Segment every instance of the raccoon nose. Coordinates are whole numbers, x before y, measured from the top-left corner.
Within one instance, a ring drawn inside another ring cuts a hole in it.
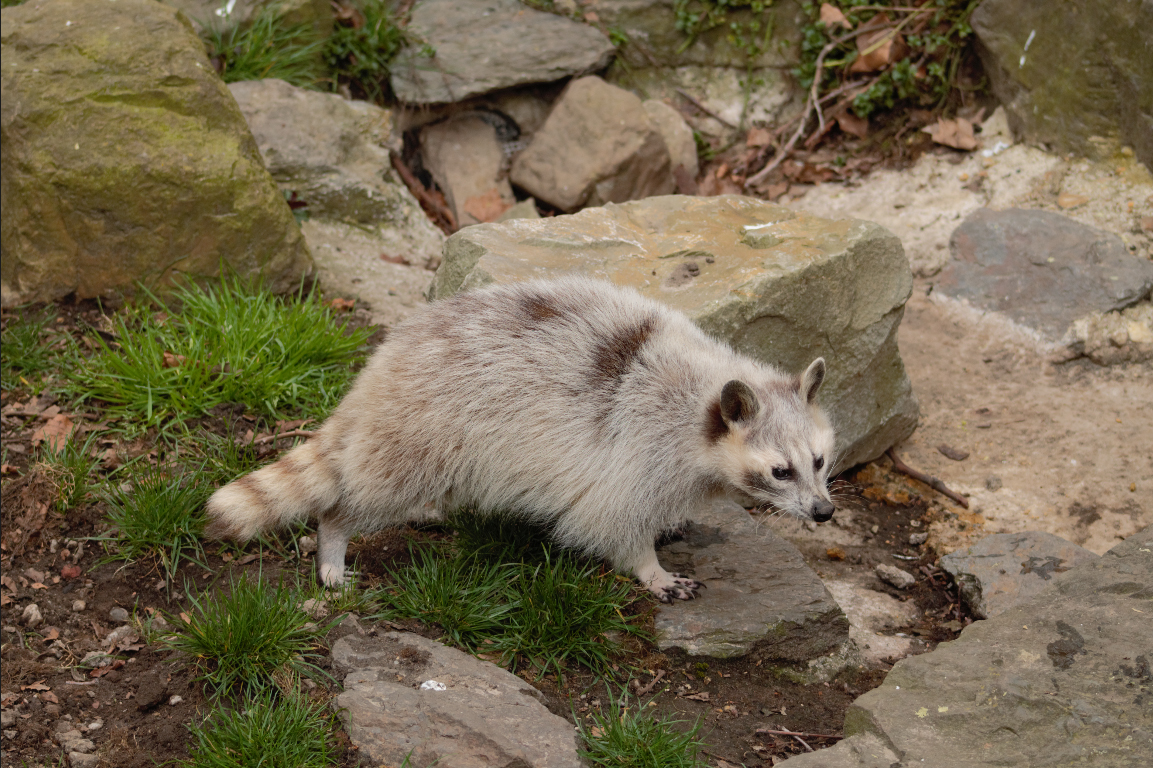
[[[835,510],[834,505],[829,501],[822,499],[818,499],[813,505],[811,509],[811,515],[813,520],[817,522],[826,522],[832,518]]]

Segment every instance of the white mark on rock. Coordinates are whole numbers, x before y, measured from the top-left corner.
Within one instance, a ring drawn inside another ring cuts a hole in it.
[[[1024,67],[1026,60],[1026,54],[1030,46],[1034,39],[1036,34],[1035,30],[1032,30],[1026,42],[1021,56],[1019,62],[1019,69]]]
[[[443,691],[447,690],[447,686],[443,683],[433,680],[427,680],[420,685],[420,690]]]

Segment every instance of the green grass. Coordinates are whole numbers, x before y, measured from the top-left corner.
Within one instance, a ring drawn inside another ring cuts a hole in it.
[[[41,375],[59,366],[60,354],[45,338],[49,325],[56,316],[55,307],[50,306],[32,313],[25,308],[17,309],[0,334],[0,378],[5,389],[17,389],[20,383],[34,389]],[[19,383],[22,376],[26,381]]]
[[[98,461],[92,454],[96,434],[90,433],[87,439],[81,444],[72,438],[66,439],[56,452],[45,443],[41,447],[38,462],[38,466],[55,488],[54,506],[58,511],[63,512],[76,507],[84,502],[93,486],[92,475]]]
[[[172,300],[179,313],[155,298],[151,306],[132,305],[111,319],[113,343],[96,336],[96,352],[68,372],[70,393],[79,401],[98,400],[105,417],[123,419],[125,432],[142,432],[153,426],[168,436],[175,428],[223,403],[241,403],[271,418],[297,414],[322,418],[337,404],[364,353],[368,330],[349,331],[346,323],[339,323],[315,293],[296,300],[282,298],[234,279],[214,287],[187,287],[176,290]]]
[[[411,566],[392,573],[393,584],[378,594],[383,617],[415,619],[442,627],[448,640],[473,652],[480,650],[500,655],[502,662],[514,669],[524,663],[536,669],[538,677],[552,671],[562,678],[565,669],[578,664],[603,675],[621,649],[617,638],[629,633],[643,636],[643,632],[625,619],[622,610],[636,599],[632,580],[600,571],[600,566],[541,541],[542,532],[522,522],[459,514],[448,519],[458,532],[452,547],[431,547],[416,551]]]
[[[131,473],[130,488],[120,488],[105,497],[107,520],[114,529],[108,540],[113,549],[104,561],[134,561],[151,558],[158,562],[169,585],[183,561],[203,565],[204,553],[201,543],[201,536],[205,522],[203,505],[212,488],[197,471],[180,474],[144,464],[145,469]],[[128,466],[129,472],[143,462]]]
[[[337,83],[348,85],[356,95],[375,101],[380,100],[386,89],[392,61],[408,41],[405,31],[397,25],[386,3],[382,0],[354,0],[353,5],[363,18],[363,23],[358,24],[338,22],[325,45],[324,57]]]
[[[189,727],[192,743],[190,748],[191,758],[182,764],[188,768],[323,768],[336,764],[334,735],[335,717],[323,703],[313,703],[298,695],[273,696],[266,693],[250,699],[234,709],[220,711],[201,724]]]
[[[218,59],[221,78],[227,83],[268,78],[277,78],[301,87],[315,87],[326,79],[323,54],[325,43],[310,24],[286,25],[280,17],[280,11],[276,4],[269,4],[247,25],[236,25],[222,29],[207,25],[204,34],[210,57]]]
[[[592,766],[603,766],[607,768],[702,768],[707,764],[699,755],[703,745],[699,737],[700,721],[683,731],[676,727],[685,725],[686,721],[652,717],[638,700],[633,708],[628,707],[627,693],[623,691],[615,700],[609,692],[610,707],[607,715],[595,711],[591,714],[592,726],[577,719],[580,734],[585,743],[585,748],[579,752]]]
[[[317,626],[299,606],[303,596],[282,581],[273,586],[262,574],[256,579],[232,579],[227,594],[215,589],[196,597],[189,593],[188,620],[176,619],[178,633],[166,643],[170,648],[187,654],[200,670],[198,676],[215,696],[235,692],[251,696],[276,688],[290,690],[300,676],[325,675],[312,661],[319,658],[318,642],[329,626]]]

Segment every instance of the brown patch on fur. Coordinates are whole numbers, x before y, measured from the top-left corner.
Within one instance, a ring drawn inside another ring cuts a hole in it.
[[[350,527],[353,522],[353,517],[345,505],[338,502],[337,504],[321,513],[319,516],[319,520],[327,524],[335,524],[340,530],[350,530]]]
[[[745,473],[742,479],[746,487],[768,492],[772,492],[775,490],[766,477],[756,472],[750,471]]]
[[[540,323],[562,317],[564,314],[555,302],[542,295],[531,295],[521,297],[519,301],[520,308],[524,315],[536,323]]]
[[[598,387],[614,390],[618,380],[627,374],[649,337],[653,333],[655,323],[653,317],[648,317],[633,326],[621,329],[595,347],[592,354],[592,361],[594,370],[593,381]]]
[[[256,472],[235,480],[233,484],[253,498],[255,507],[260,520],[260,528],[268,528],[276,525],[277,519],[274,507],[274,500],[255,477]],[[272,469],[276,465],[272,465],[267,469]]]
[[[205,538],[213,540],[226,540],[241,541],[240,529],[233,524],[220,518],[213,518],[205,527],[203,534]]]
[[[709,443],[715,443],[719,441],[728,434],[729,430],[722,414],[720,400],[714,400],[709,405],[706,411],[706,418],[704,431],[706,439]]]

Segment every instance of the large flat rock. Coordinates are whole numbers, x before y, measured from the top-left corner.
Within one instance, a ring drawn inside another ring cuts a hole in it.
[[[849,622],[818,576],[804,562],[802,556],[791,544],[756,523],[744,508],[731,501],[719,500],[698,510],[681,539],[658,549],[658,559],[668,571],[690,573],[706,587],[697,599],[661,606],[654,621],[659,649],[679,648],[690,654],[723,658],[743,656],[755,650],[762,657],[787,662],[806,662],[833,652],[848,639]]]
[[[1054,340],[1060,340],[1079,317],[1126,309],[1149,295],[1153,286],[1153,261],[1131,254],[1119,237],[1053,212],[1012,208],[1000,211],[979,209],[967,217],[954,232],[949,243],[952,259],[940,273],[936,288],[953,297],[966,299],[976,307],[1000,312]]]
[[[334,667],[344,675],[344,691],[333,701],[351,741],[373,765],[440,766],[444,768],[579,768],[573,724],[553,714],[540,702],[541,694],[518,677],[497,666],[431,640],[407,633],[389,632],[376,637],[346,636],[332,645]],[[421,688],[429,680],[440,685]]]
[[[1055,576],[1049,586],[1029,602],[966,628],[957,640],[939,645],[934,651],[898,662],[881,686],[859,697],[846,714],[845,739],[835,747],[786,760],[787,768],[858,768],[893,765],[944,768],[974,766],[1134,768],[1153,764],[1153,546],[1153,528],[1145,528],[1094,561]]]
[[[408,31],[435,50],[435,57],[424,56],[420,46],[407,47],[392,63],[391,87],[399,100],[412,104],[430,104],[455,102],[495,90],[523,84],[548,82],[601,69],[608,64],[616,48],[594,27],[557,15],[536,10],[514,0],[423,0],[414,6]]]
[[[896,332],[913,282],[899,240],[880,226],[850,219],[830,221],[749,198],[667,196],[585,210],[573,215],[472,226],[449,238],[432,289],[433,297],[444,297],[463,289],[570,273],[584,273],[636,288],[644,295],[688,314],[702,329],[756,359],[798,373],[817,356],[825,356],[829,371],[819,396],[837,431],[839,463],[845,467],[873,459],[914,430],[919,412],[896,345]]]

